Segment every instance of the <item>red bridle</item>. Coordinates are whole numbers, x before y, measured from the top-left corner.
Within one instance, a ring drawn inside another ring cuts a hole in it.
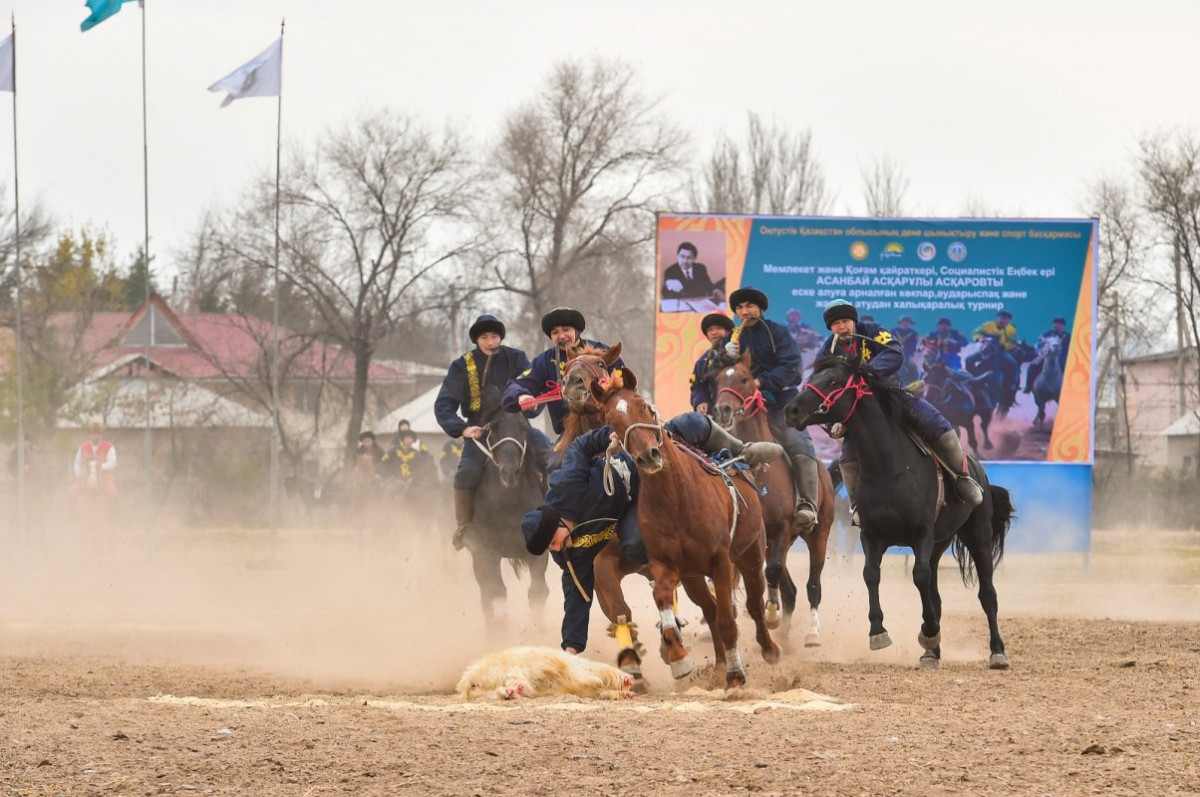
[[[828,394],[824,393],[810,382],[804,383],[803,388],[810,389],[823,399],[818,411],[826,414],[839,399],[846,393],[851,390],[855,391],[854,402],[844,418],[839,422],[844,425],[848,423],[860,400],[865,396],[873,395],[864,378],[852,372],[843,386],[830,390]]]
[[[765,411],[765,398],[763,397],[760,389],[757,389],[747,397],[731,387],[725,387],[718,390],[718,401],[722,394],[728,392],[737,398],[741,403],[741,408],[738,412],[743,413],[747,413],[745,417],[748,419],[752,417],[757,413],[761,411]]]

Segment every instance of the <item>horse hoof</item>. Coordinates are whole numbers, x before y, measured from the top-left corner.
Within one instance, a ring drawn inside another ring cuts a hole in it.
[[[919,633],[918,638],[919,644],[926,650],[932,650],[940,646],[940,632],[931,637],[926,637],[923,633]]]
[[[772,642],[769,648],[763,648],[763,657],[766,662],[770,664],[775,664],[781,659],[782,651],[778,644]]]
[[[727,695],[730,691],[744,687],[747,681],[747,677],[745,671],[735,671],[727,673],[726,690]]]
[[[620,670],[633,678],[635,682],[644,678],[643,673],[640,667],[637,663],[630,663],[619,667]]]
[[[674,679],[679,680],[685,678],[693,673],[695,669],[695,664],[689,656],[685,656],[684,658],[674,662],[670,662],[671,674]]]
[[[808,648],[820,647],[822,643],[819,635],[815,633],[808,633],[805,638],[804,645]]]
[[[780,605],[774,601],[768,601],[766,605],[765,622],[768,629],[775,630],[779,628],[781,619]]]
[[[919,669],[938,669],[940,662],[939,658],[931,651],[927,651],[919,660]]]
[[[661,659],[664,663],[669,665],[671,664],[670,655],[670,650],[664,639],[660,644],[659,650]]]
[[[870,636],[870,649],[874,651],[884,649],[892,645],[892,641],[887,632],[882,632],[884,633]]]
[[[993,653],[989,659],[989,669],[1005,670],[1010,667],[1009,661],[1007,657],[1004,653]]]

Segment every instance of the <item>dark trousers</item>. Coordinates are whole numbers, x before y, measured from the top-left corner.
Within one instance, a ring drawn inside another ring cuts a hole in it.
[[[562,588],[564,596],[564,616],[561,628],[562,648],[572,648],[581,653],[585,650],[588,638],[588,629],[591,603],[594,596],[594,559],[605,545],[600,544],[584,548],[569,547],[561,551],[551,551],[551,557],[562,569]],[[585,600],[567,568],[569,560],[580,583],[587,596]]]

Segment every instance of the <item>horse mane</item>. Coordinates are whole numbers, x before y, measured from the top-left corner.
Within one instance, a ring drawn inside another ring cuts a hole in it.
[[[836,365],[848,368],[852,372],[862,377],[878,401],[886,416],[894,423],[901,423],[907,426],[912,426],[913,420],[904,405],[905,389],[896,384],[892,378],[880,375],[861,363],[849,360],[839,355],[826,352],[818,356],[813,364],[813,375]]]
[[[721,371],[727,368],[735,366],[740,363],[742,359],[740,355],[732,355],[722,347],[717,357],[712,366],[702,374],[702,378],[706,380],[714,378]]]

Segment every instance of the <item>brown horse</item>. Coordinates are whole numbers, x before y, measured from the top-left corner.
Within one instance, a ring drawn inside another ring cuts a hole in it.
[[[712,632],[716,661],[726,663],[726,689],[742,686],[747,678],[737,644],[738,634],[733,597],[735,577],[740,573],[746,587],[747,609],[756,626],[756,638],[768,663],[780,659],[780,647],[772,640],[765,621],[764,592],[765,531],[756,487],[749,479],[712,472],[699,458],[679,446],[664,432],[651,405],[636,392],[636,375],[627,367],[613,374],[607,384],[595,383],[591,392],[603,408],[606,423],[613,427],[619,444],[633,458],[641,478],[637,512],[642,538],[648,553],[663,641],[674,678],[689,676],[695,666],[683,642],[673,607],[674,590],[687,578],[702,581],[705,576],[713,582],[715,606],[701,605]]]
[[[645,650],[639,641],[631,609],[623,594],[621,583],[625,576],[639,572],[649,579],[650,573],[647,566],[637,564],[623,554],[618,539],[611,539],[594,560],[594,591],[601,609],[610,624],[609,631],[621,647],[617,656],[617,666],[639,681],[643,678],[640,654]],[[592,384],[608,379],[612,365],[620,358],[621,344],[617,343],[607,350],[584,346],[572,352],[572,357],[564,367],[562,395],[569,411],[564,421],[564,431],[555,447],[555,459],[560,460],[568,445],[582,434],[605,425],[603,410],[591,393]]]
[[[766,466],[757,478],[766,491],[760,497],[765,524],[768,556],[766,570],[768,590],[767,617],[770,628],[778,628],[781,591],[785,633],[796,605],[797,589],[787,568],[787,553],[798,536],[803,538],[809,551],[809,571],[806,587],[810,610],[805,646],[814,647],[821,645],[818,609],[821,601],[821,576],[825,563],[829,536],[835,513],[833,485],[827,469],[819,468],[818,522],[806,531],[797,531],[794,521],[795,491],[789,457],[782,457]],[[712,375],[717,388],[717,397],[711,413],[715,421],[744,441],[773,441],[768,425],[765,403],[751,370],[750,353],[746,352],[739,359],[725,358]]]

